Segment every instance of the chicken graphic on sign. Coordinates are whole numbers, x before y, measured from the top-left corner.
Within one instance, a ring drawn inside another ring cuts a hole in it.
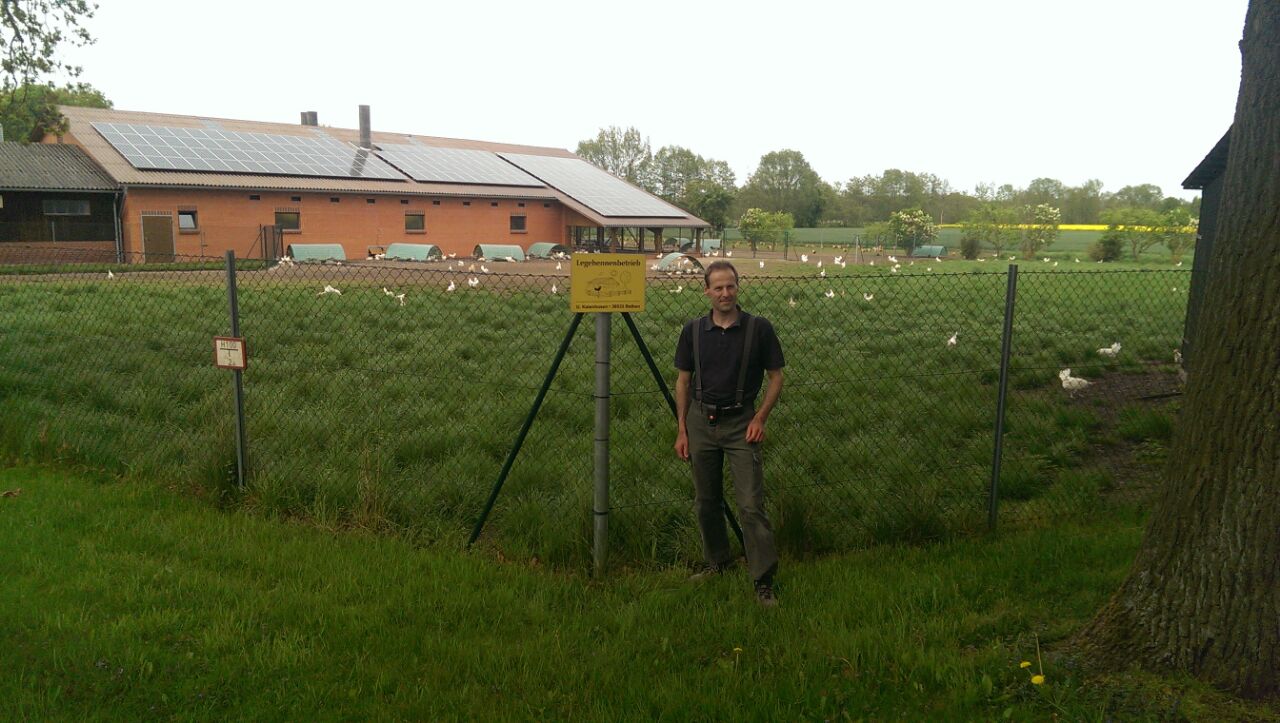
[[[600,298],[605,298],[627,294],[627,284],[631,277],[631,271],[619,271],[615,270],[606,275],[593,278],[588,282],[588,295]]]

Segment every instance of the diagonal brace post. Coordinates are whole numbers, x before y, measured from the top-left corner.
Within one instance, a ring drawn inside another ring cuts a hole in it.
[[[484,508],[477,521],[467,544],[468,548],[477,540],[492,509],[537,414],[548,390],[568,349],[574,335],[584,315],[583,313],[576,313],[564,337],[541,387],[506,459]]]

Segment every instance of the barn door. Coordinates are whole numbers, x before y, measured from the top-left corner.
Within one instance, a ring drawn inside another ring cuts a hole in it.
[[[174,259],[174,243],[172,214],[143,214],[142,219],[143,263],[172,263]]]

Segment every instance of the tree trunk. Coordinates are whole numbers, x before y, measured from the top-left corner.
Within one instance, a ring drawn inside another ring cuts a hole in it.
[[[1280,0],[1251,0],[1241,43],[1243,71],[1224,182],[1217,235],[1186,392],[1185,405],[1172,445],[1165,481],[1135,563],[1119,590],[1075,640],[1080,649],[1103,668],[1120,669],[1135,662],[1148,667],[1185,670],[1246,697],[1265,697],[1280,694],[1280,421]]]

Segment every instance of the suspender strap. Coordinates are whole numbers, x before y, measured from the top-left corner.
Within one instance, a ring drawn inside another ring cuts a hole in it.
[[[735,403],[741,405],[745,395],[744,390],[752,351],[756,319],[755,315],[749,315],[746,324],[744,344],[735,397]],[[694,322],[692,330],[692,342],[695,367],[695,400],[702,401],[703,395],[699,340],[701,335],[701,323],[700,319]]]
[[[702,375],[700,362],[699,343],[699,339],[701,335],[701,318],[695,320],[692,326],[692,342],[695,367],[695,400],[700,402],[703,396],[702,391]]]
[[[740,369],[736,392],[735,403],[741,405],[744,400],[744,389],[751,355],[756,317],[752,314],[748,319],[746,326],[745,336]]]

